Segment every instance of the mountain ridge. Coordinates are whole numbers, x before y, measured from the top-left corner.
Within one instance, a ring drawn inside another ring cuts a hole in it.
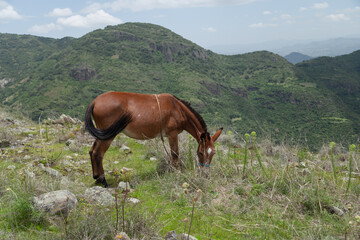
[[[34,119],[45,118],[65,113],[82,119],[87,105],[98,95],[109,90],[149,93],[168,92],[188,101],[199,111],[210,126],[223,125],[234,131],[241,133],[256,131],[261,135],[270,137],[278,141],[286,140],[307,145],[319,145],[330,139],[342,141],[348,139],[356,139],[358,135],[356,117],[347,120],[340,97],[330,89],[313,82],[313,78],[306,73],[307,69],[306,65],[293,65],[279,55],[265,51],[229,56],[216,54],[197,45],[165,28],[153,24],[137,23],[127,23],[93,31],[79,38],[49,39],[30,36],[0,34],[0,78],[9,80],[0,91],[0,103],[22,111]],[[328,120],[336,117],[346,119],[346,121],[334,123]],[[345,130],[349,133],[346,137],[339,133]]]

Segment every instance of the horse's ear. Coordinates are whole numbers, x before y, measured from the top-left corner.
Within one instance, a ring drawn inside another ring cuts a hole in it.
[[[215,142],[221,134],[223,129],[222,127],[211,137],[213,141],[214,142]]]

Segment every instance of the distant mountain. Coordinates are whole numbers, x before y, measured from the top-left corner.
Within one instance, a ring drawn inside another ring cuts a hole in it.
[[[298,52],[312,57],[325,56],[337,56],[347,54],[360,49],[360,38],[335,38],[337,39],[332,39],[320,41],[308,40],[300,40],[284,41],[286,40],[272,41],[248,44],[232,44],[211,46],[208,48],[217,53],[222,54],[232,55],[264,50],[273,52],[278,54],[284,56],[288,55],[293,52]]]
[[[293,64],[297,64],[297,63],[312,59],[312,57],[296,52],[293,52],[283,57],[286,59],[291,63]]]
[[[335,39],[331,39],[323,41],[313,41],[313,42],[297,44],[274,49],[272,51],[283,56],[287,55],[292,52],[299,52],[306,55],[313,57],[326,56],[338,56],[348,54],[360,49],[360,38],[337,38]]]
[[[360,122],[359,99],[359,52],[335,58],[326,58],[314,59],[294,65],[279,55],[266,51],[262,51],[230,56],[216,54],[199,46],[167,29],[157,25],[141,23],[126,23],[97,30],[78,38],[51,39],[26,35],[0,34],[0,103],[14,109],[20,110],[35,120],[55,117],[63,113],[82,119],[89,103],[98,95],[110,90],[136,92],[149,94],[167,92],[191,102],[194,108],[201,113],[209,126],[221,125],[242,135],[254,131],[275,141],[308,145],[315,148],[329,141],[355,142],[359,137]]]

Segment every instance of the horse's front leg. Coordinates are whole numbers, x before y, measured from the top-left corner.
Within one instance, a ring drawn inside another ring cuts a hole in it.
[[[180,169],[180,161],[179,157],[178,142],[178,134],[176,133],[172,134],[169,134],[168,137],[170,147],[171,151],[171,156],[172,164],[176,169]]]

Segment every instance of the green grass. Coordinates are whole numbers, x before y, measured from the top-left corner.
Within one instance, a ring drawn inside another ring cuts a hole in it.
[[[115,186],[115,176],[111,173],[116,169],[125,167],[134,169],[129,175],[131,187],[135,189],[129,196],[139,198],[142,203],[135,205],[125,204],[125,230],[131,237],[161,239],[172,229],[181,234],[186,229],[184,219],[190,217],[194,197],[198,188],[203,191],[201,198],[195,204],[194,216],[191,234],[199,239],[340,239],[344,238],[355,239],[360,235],[360,227],[355,217],[360,211],[358,200],[360,195],[359,162],[359,146],[352,147],[352,180],[348,184],[349,170],[349,151],[338,146],[331,151],[327,145],[321,151],[316,153],[302,147],[291,147],[284,144],[279,145],[249,137],[247,146],[257,145],[246,150],[244,142],[232,140],[241,137],[229,132],[226,139],[220,138],[209,177],[192,167],[196,143],[185,134],[180,136],[180,154],[187,167],[180,172],[164,172],[159,170],[159,164],[167,158],[160,140],[151,140],[143,143],[120,135],[106,153],[104,161],[105,173],[110,186]],[[48,141],[39,135],[40,126],[28,126],[36,136],[23,145],[2,149],[0,157],[0,176],[4,181],[0,181],[0,233],[11,239],[85,239],[113,239],[116,233],[116,212],[114,207],[106,208],[90,205],[84,199],[85,189],[94,185],[88,153],[91,143],[87,141],[89,137],[76,130],[79,126],[66,126],[54,125],[49,128]],[[66,220],[59,216],[52,216],[36,211],[32,206],[32,197],[42,193],[63,188],[60,179],[49,176],[37,166],[41,163],[59,171],[70,180],[71,184],[65,187],[77,196],[79,203]],[[65,145],[66,139],[71,135],[78,145],[75,149]],[[118,149],[121,144],[131,147],[132,153],[126,154]],[[338,181],[334,181],[330,155],[333,154],[334,164]],[[28,136],[20,131],[12,135],[12,139],[22,139]],[[331,212],[332,206],[344,210],[344,215],[340,216]],[[184,193],[182,186],[184,182],[189,183],[188,194]],[[35,175],[34,179],[27,177],[26,171],[32,171]],[[243,175],[243,162],[246,155],[248,162]],[[159,161],[149,161],[150,156],[156,156]],[[15,170],[7,169],[11,165],[15,165]],[[25,159],[26,154],[31,158]],[[348,210],[349,202],[352,207]]]

